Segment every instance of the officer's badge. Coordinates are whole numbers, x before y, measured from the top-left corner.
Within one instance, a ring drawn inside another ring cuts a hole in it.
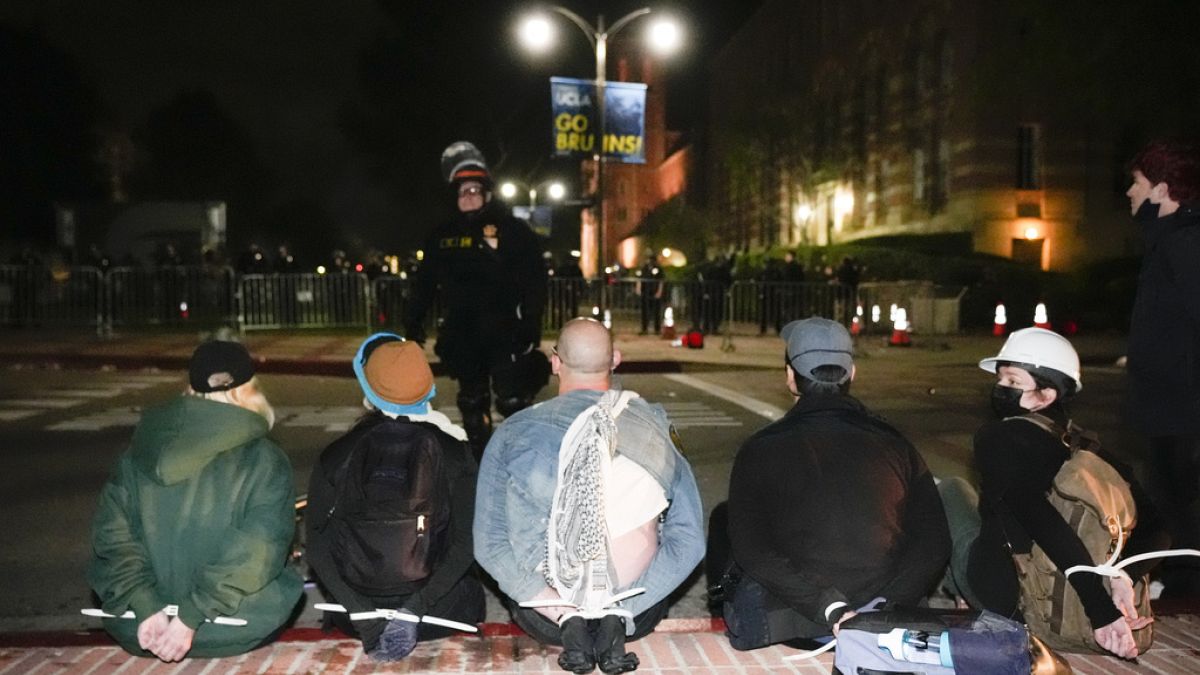
[[[493,224],[487,224],[482,228],[483,236],[487,238],[493,238],[497,237],[498,228]]]

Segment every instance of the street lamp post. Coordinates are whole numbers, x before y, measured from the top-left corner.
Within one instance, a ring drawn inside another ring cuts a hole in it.
[[[581,16],[561,6],[550,6],[550,10],[566,18],[580,29],[593,47],[595,58],[595,84],[597,100],[595,106],[598,119],[598,137],[593,156],[596,167],[596,198],[594,203],[597,234],[596,272],[604,267],[606,241],[604,163],[604,142],[606,133],[605,96],[608,40],[635,19],[651,13],[651,8],[645,7],[630,12],[619,19],[606,29],[603,15],[599,16],[595,26],[590,25]],[[533,18],[527,21],[523,33],[526,43],[536,48],[544,48],[550,40],[550,26],[544,19]],[[664,27],[657,27],[652,33],[652,38],[660,43],[660,47],[665,50],[673,48],[678,39],[678,31],[673,23],[664,22]]]
[[[500,184],[500,193],[503,198],[510,201],[517,193],[520,186],[527,189],[530,211],[537,207],[538,187],[547,185],[545,192],[549,199],[556,202],[562,200],[566,193],[566,187],[559,181],[545,181],[531,185],[510,181],[506,181]]]

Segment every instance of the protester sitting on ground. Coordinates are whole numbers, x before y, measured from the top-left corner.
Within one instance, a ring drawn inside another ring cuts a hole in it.
[[[1095,565],[1104,561],[1093,559],[1072,524],[1068,523],[1048,498],[1061,468],[1072,455],[1066,441],[1068,430],[1075,431],[1066,405],[1082,387],[1079,358],[1069,341],[1053,331],[1031,327],[1013,332],[997,355],[980,361],[981,369],[997,374],[990,401],[997,418],[981,427],[974,437],[974,459],[981,481],[979,494],[962,478],[945,479],[939,487],[949,518],[954,547],[950,570],[953,589],[973,606],[1014,618],[1024,609],[1031,627],[1035,627],[1029,608],[1020,608],[1021,586],[1013,557],[1028,554],[1038,546],[1060,572],[1078,565]],[[1138,654],[1132,631],[1143,628],[1151,619],[1138,616],[1130,578],[1103,580],[1094,573],[1073,573],[1067,578],[1094,630],[1095,643],[1114,654],[1130,659]],[[1170,546],[1162,521],[1128,467],[1101,449],[1096,453],[1126,480],[1136,506],[1136,528],[1124,546],[1123,557]],[[1148,571],[1152,561],[1124,569],[1135,580]]]
[[[362,345],[353,364],[368,412],[349,431],[322,451],[310,478],[306,524],[306,558],[325,591],[347,611],[326,613],[327,620],[350,635],[359,637],[367,654],[380,661],[397,661],[410,653],[418,641],[446,636],[455,630],[396,618],[351,619],[350,614],[391,608],[416,617],[427,615],[474,625],[484,619],[484,592],[473,572],[472,522],[475,503],[476,468],[464,430],[429,405],[436,392],[430,367],[420,346],[388,332],[370,336]]]
[[[119,617],[131,609],[134,619],[106,618],[105,629],[129,652],[139,655],[153,654],[164,661],[240,654],[272,640],[287,622],[303,593],[301,576],[285,565],[294,533],[294,496],[289,458],[266,436],[274,421],[274,411],[256,383],[251,356],[240,343],[213,341],[199,345],[190,360],[188,391],[167,403],[146,409],[134,433],[130,449],[122,455],[102,491],[92,530],[93,554],[87,576],[106,613]],[[214,622],[222,617],[245,621],[245,626]]]
[[[786,344],[786,386],[797,401],[783,418],[766,426],[745,442],[733,462],[727,508],[715,508],[710,525],[709,569],[728,570],[720,584],[728,633],[733,647],[744,650],[780,643],[808,648],[807,641],[836,634],[840,623],[876,598],[911,607],[922,601],[941,577],[951,549],[946,521],[932,476],[920,454],[895,428],[876,416],[848,393],[856,373],[851,337],[843,326],[825,318],[812,318],[788,323],[780,334]]]
[[[591,672],[597,664],[606,674],[636,669],[637,657],[624,651],[625,639],[636,640],[650,633],[666,613],[668,595],[686,579],[704,555],[702,509],[692,470],[676,446],[672,429],[663,409],[613,385],[611,373],[621,361],[608,330],[593,319],[574,319],[564,326],[552,356],[552,370],[559,378],[559,396],[509,417],[491,439],[481,463],[474,527],[476,560],[495,578],[517,623],[539,642],[564,646],[559,666],[577,673]],[[613,594],[645,589],[614,604],[606,602]],[[531,600],[565,604],[532,608],[519,606]],[[599,599],[587,591],[599,588]]]

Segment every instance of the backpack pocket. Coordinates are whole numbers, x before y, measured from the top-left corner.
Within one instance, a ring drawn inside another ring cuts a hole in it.
[[[433,535],[429,515],[413,514],[390,519],[373,519],[357,518],[342,522],[335,536],[337,551],[336,562],[343,577],[349,584],[366,593],[386,595],[395,590],[428,577],[431,573],[429,552]]]

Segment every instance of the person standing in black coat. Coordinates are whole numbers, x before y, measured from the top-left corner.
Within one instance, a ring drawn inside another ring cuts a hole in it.
[[[1169,517],[1172,538],[1178,548],[1200,548],[1200,522],[1195,513],[1200,492],[1200,264],[1200,146],[1161,142],[1150,143],[1130,163],[1132,182],[1127,192],[1134,219],[1141,226],[1144,254],[1130,328],[1128,355],[1130,421],[1150,442],[1153,493],[1161,511]],[[1163,577],[1166,595],[1200,595],[1200,567],[1192,558],[1164,562]]]
[[[424,256],[412,292],[405,321],[407,338],[424,343],[426,315],[439,291],[443,313],[435,350],[451,377],[459,382],[457,401],[463,423],[478,457],[491,434],[491,392],[496,394],[496,410],[506,417],[530,405],[538,390],[549,381],[549,363],[538,350],[547,286],[540,241],[526,222],[513,217],[503,202],[492,200],[492,178],[482,155],[471,143],[459,142],[448,147],[442,157],[442,167],[456,204],[454,215],[435,229],[424,245]]]

